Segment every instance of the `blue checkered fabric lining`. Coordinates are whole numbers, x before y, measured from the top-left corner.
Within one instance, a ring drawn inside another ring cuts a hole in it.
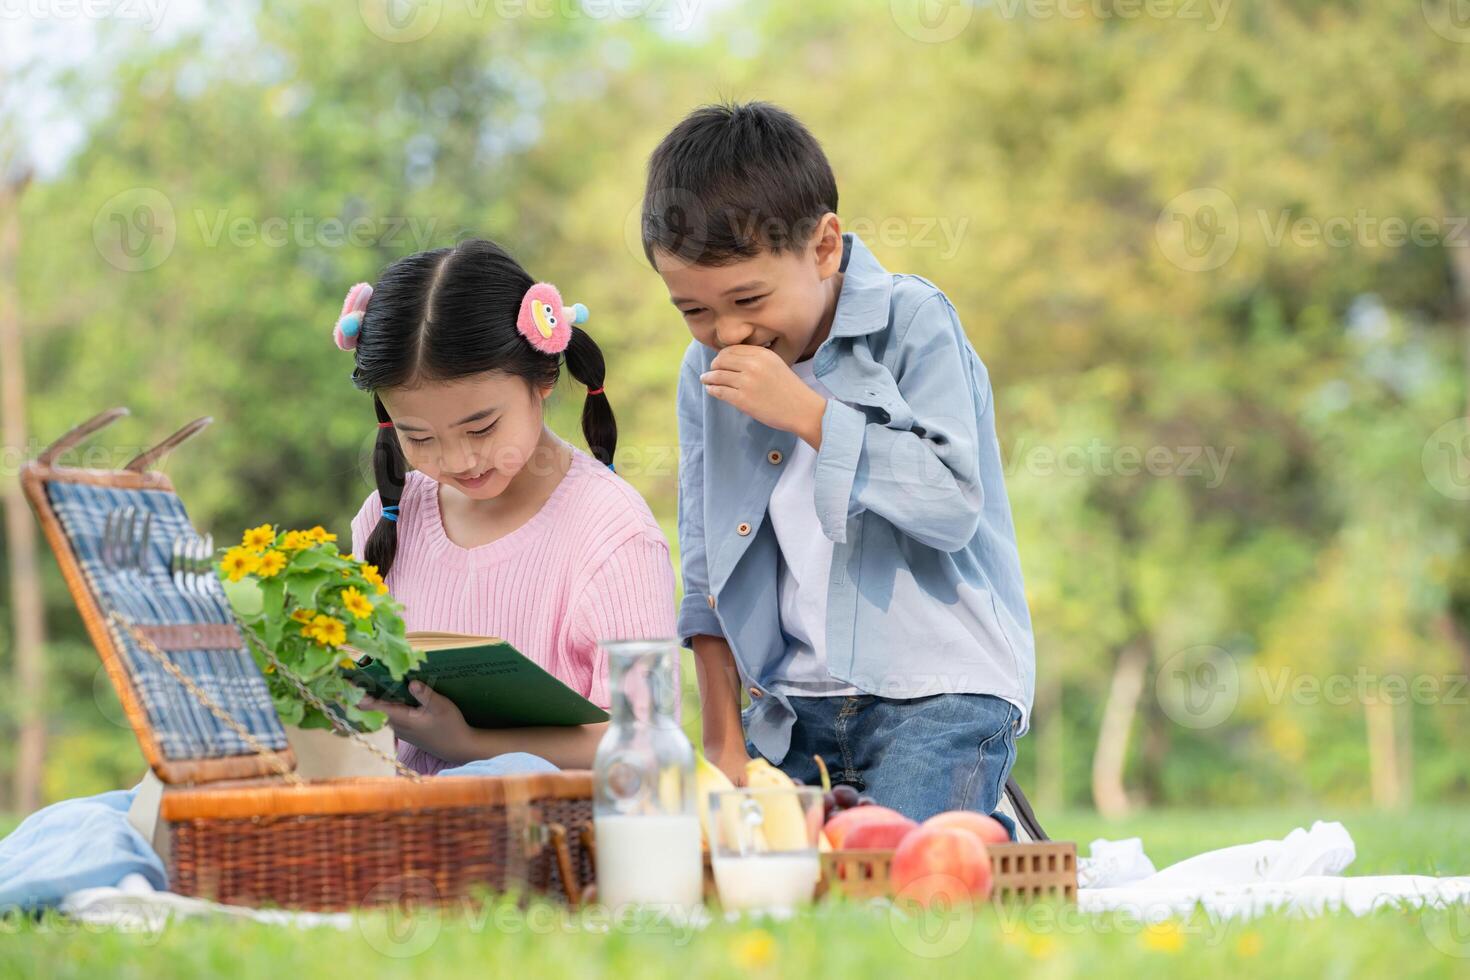
[[[183,533],[195,534],[181,500],[173,493],[157,490],[137,490],[51,480],[46,485],[48,497],[105,617],[113,611],[137,625],[235,622],[228,600],[218,588],[205,597],[182,593],[171,578],[169,563],[174,539]],[[138,647],[131,634],[109,625],[123,652],[128,672],[164,756],[171,760],[215,758],[255,753],[241,737],[207,710],[147,652]],[[247,647],[236,650],[189,650],[168,652],[170,659],[233,719],[270,750],[283,750],[288,742],[264,680]],[[102,538],[108,515],[116,508],[130,506],[138,510],[138,527],[145,512],[153,514],[149,542],[142,568],[118,569],[105,565],[102,555]]]

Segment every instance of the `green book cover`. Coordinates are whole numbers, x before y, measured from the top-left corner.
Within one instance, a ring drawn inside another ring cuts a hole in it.
[[[369,658],[360,659],[358,668],[343,669],[348,679],[379,699],[416,706],[420,703],[408,692],[408,682],[419,680],[457,705],[470,726],[489,729],[541,726],[570,726],[608,721],[609,715],[501,639],[448,633],[410,632],[405,636],[412,648],[426,651],[425,662],[395,683],[386,668]]]

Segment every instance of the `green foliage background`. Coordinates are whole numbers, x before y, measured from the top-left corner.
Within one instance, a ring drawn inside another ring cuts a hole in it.
[[[426,37],[397,41],[355,3],[265,1],[228,5],[230,29],[124,44],[121,55],[67,78],[66,103],[89,123],[84,146],[59,176],[33,186],[23,201],[21,271],[31,432],[42,444],[97,410],[125,403],[135,413],[98,443],[112,466],[202,413],[216,424],[165,462],[198,525],[224,538],[263,521],[341,533],[372,486],[367,464],[374,418],[328,334],[345,289],[401,255],[476,234],[502,240],[532,272],[591,308],[622,433],[619,470],[645,495],[675,540],[674,374],[688,337],[636,242],[643,165],[656,140],[695,104],[727,98],[774,100],[800,115],[824,143],[840,180],[841,214],[890,269],[928,276],[951,296],[994,381],[999,431],[1037,634],[1039,685],[1035,733],[1023,743],[1017,775],[1049,804],[1085,805],[1103,703],[1119,656],[1142,647],[1150,664],[1129,753],[1128,783],[1153,804],[1370,800],[1368,701],[1280,696],[1280,677],[1398,676],[1440,679],[1439,696],[1393,706],[1400,766],[1416,800],[1462,800],[1470,787],[1470,760],[1460,751],[1470,690],[1449,695],[1470,664],[1470,581],[1465,502],[1449,495],[1426,447],[1438,428],[1466,414],[1465,295],[1454,261],[1470,244],[1470,31],[1436,30],[1436,2],[1236,0],[1216,23],[1204,3],[1149,5],[1166,15],[1124,16],[1122,5],[939,5],[965,22],[915,20],[912,3],[711,3],[697,32],[674,31],[656,15],[610,20],[569,2],[548,18],[448,0]],[[48,556],[50,798],[129,784],[142,763]],[[1223,723],[1199,730],[1173,721],[1153,692],[1178,651],[1224,650],[1240,676],[1240,703]],[[153,206],[155,236],[141,258],[128,255],[112,214],[133,215],[140,200]],[[1431,241],[1396,246],[1357,217],[1430,221]],[[1220,217],[1236,241],[1222,263],[1184,248]],[[552,427],[577,441],[581,391],[568,383],[555,400]],[[1352,224],[1343,245],[1311,240],[1332,219]],[[1169,473],[1138,468],[1150,450],[1168,451]],[[357,220],[372,230],[351,242],[331,223]],[[0,643],[10,643],[9,610],[0,603]]]

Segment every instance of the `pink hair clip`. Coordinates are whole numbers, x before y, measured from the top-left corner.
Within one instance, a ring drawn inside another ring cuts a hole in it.
[[[548,354],[558,354],[565,350],[570,340],[573,325],[586,322],[589,316],[587,307],[580,303],[565,306],[556,287],[548,283],[536,283],[527,292],[522,301],[517,320],[517,329],[537,349]]]
[[[363,282],[353,286],[346,295],[341,312],[333,330],[334,341],[339,348],[345,351],[351,351],[356,347],[364,315],[374,290],[370,284]]]

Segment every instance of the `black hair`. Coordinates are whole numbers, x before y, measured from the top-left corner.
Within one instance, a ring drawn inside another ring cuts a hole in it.
[[[539,351],[519,331],[516,323],[522,300],[535,281],[500,245],[476,238],[453,247],[422,252],[393,262],[379,277],[359,328],[352,379],[358,388],[372,392],[378,422],[392,421],[376,392],[430,382],[444,382],[495,370],[524,379],[534,387],[554,385],[560,376],[560,356]],[[617,443],[616,421],[605,393],[591,394],[605,384],[605,362],[599,347],[585,331],[574,325],[564,355],[571,375],[590,390],[582,411],[583,434],[594,458],[611,467]],[[407,465],[394,428],[379,428],[372,468],[383,508],[399,504],[406,483]],[[366,543],[364,558],[387,576],[396,555],[397,523],[381,517]]]
[[[655,251],[662,251],[699,265],[721,265],[752,257],[764,249],[779,252],[793,251],[806,245],[824,214],[837,211],[838,193],[834,175],[820,144],[805,126],[789,112],[766,102],[704,105],[688,115],[661,142],[650,157],[642,214],[642,237],[645,254],[652,265]]]

